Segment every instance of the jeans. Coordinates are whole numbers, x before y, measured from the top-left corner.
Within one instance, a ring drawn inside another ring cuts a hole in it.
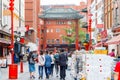
[[[59,69],[59,64],[55,63],[55,70],[57,75],[58,75]]]
[[[53,75],[54,64],[51,64],[51,75]]]
[[[66,66],[60,66],[60,78],[65,79],[66,75]]]
[[[43,78],[43,66],[39,66],[38,69],[39,73],[39,77]]]
[[[51,73],[51,67],[45,67],[45,70],[46,78],[49,78],[49,76]]]

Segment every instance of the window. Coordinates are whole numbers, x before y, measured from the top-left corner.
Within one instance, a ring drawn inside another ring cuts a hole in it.
[[[110,22],[111,18],[110,20],[111,15],[110,14],[110,10],[108,13],[108,29],[112,26],[110,25],[111,23]]]
[[[56,44],[59,44],[60,43],[59,39],[56,39]]]
[[[50,32],[53,32],[53,29],[51,29]]]
[[[62,44],[66,43],[66,42],[63,38],[62,43]]]
[[[56,24],[65,24],[65,22],[63,21],[57,21]]]
[[[49,29],[47,29],[47,33],[49,33]]]
[[[115,18],[116,24],[117,25],[118,25],[119,17],[119,11],[118,6],[115,10],[116,15],[115,13],[116,20]]]
[[[47,21],[46,24],[50,24],[50,21]]]
[[[54,43],[54,39],[52,39],[52,43]]]
[[[60,28],[59,30],[57,27],[56,32],[60,32]]]
[[[50,43],[50,39],[48,39],[47,41],[48,45]]]

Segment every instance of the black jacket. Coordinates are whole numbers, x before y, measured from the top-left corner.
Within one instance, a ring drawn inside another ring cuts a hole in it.
[[[60,66],[66,66],[67,64],[67,59],[68,61],[67,54],[64,52],[60,54],[59,57],[59,62]]]

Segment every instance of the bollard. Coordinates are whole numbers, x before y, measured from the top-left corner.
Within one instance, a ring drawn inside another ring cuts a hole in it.
[[[18,77],[18,65],[16,64],[10,64],[9,67],[9,79],[17,79]]]
[[[23,62],[21,60],[20,65],[20,72],[23,73]]]

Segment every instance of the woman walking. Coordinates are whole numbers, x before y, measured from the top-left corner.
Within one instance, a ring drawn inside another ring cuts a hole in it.
[[[43,54],[43,51],[40,51],[40,55],[38,57],[38,63],[39,67],[38,65],[39,78],[37,79],[43,79],[43,69],[45,62],[45,58]]]
[[[35,74],[34,76],[35,68],[35,62],[37,59],[37,54],[36,53],[38,52],[35,51],[33,51],[29,53],[28,59],[29,69],[30,75],[30,79],[35,79]]]

